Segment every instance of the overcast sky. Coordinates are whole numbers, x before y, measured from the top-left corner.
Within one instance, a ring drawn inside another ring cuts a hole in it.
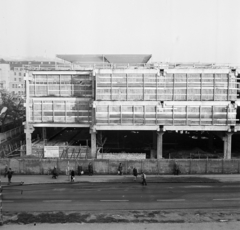
[[[153,54],[152,61],[187,62],[208,62],[240,64],[240,0],[0,0],[0,56],[36,56],[53,57],[57,54]]]

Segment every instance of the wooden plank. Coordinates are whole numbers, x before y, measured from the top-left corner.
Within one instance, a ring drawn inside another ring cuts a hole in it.
[[[108,125],[110,122],[110,104],[108,107]]]
[[[146,121],[146,106],[144,104],[143,108],[144,116],[144,122],[143,122],[145,125]]]
[[[111,80],[110,78],[111,84],[111,90],[110,88],[111,96],[111,100],[113,100],[113,97],[112,99],[113,95],[113,91],[112,87],[113,89],[112,84],[112,77],[113,79],[112,74],[110,74],[110,76]]]
[[[230,74],[228,74],[227,77],[227,101],[229,101],[229,97],[230,83]]]
[[[135,106],[133,104],[133,124],[135,124]]]
[[[122,126],[122,105],[120,105],[120,123]]]
[[[212,106],[212,125],[214,125],[214,106]]]
[[[59,74],[59,95],[61,98],[61,74]]]
[[[215,97],[216,87],[216,74],[213,74],[213,101],[215,101]]]
[[[41,101],[41,111],[42,109],[41,113],[42,111],[41,116],[41,120],[43,123],[44,112],[43,105],[43,101]]]
[[[176,124],[174,122],[174,117],[175,119],[174,114],[175,116],[174,111],[174,106],[172,106],[172,125]]]
[[[128,74],[126,74],[126,100],[128,100]]]
[[[175,74],[173,74],[173,88],[172,99],[174,102],[175,98]]]
[[[65,103],[64,107],[66,108],[64,108],[65,112],[65,122],[67,122],[67,101],[64,101],[64,105]]]
[[[142,74],[143,88],[143,100],[145,100],[145,79],[144,74]]]
[[[155,74],[156,78],[156,99],[158,102],[158,76],[159,75]]]
[[[201,118],[202,112],[202,108],[203,107],[199,106],[199,125],[201,125]]]

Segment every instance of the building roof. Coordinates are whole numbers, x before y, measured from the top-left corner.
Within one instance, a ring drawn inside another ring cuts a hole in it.
[[[58,54],[60,55],[55,55],[59,58],[72,63],[130,63],[147,63],[150,59],[153,56],[150,54],[108,54],[106,55],[102,54],[94,55],[96,54],[90,55],[89,54],[83,55],[79,55],[75,54],[69,55],[64,55]]]

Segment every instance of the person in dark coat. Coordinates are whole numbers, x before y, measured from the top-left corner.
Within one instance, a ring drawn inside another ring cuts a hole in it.
[[[180,173],[180,171],[179,166],[175,163],[177,162],[174,162],[173,171],[174,176],[175,175],[179,175]]]
[[[133,170],[133,174],[135,182],[137,179],[138,173],[136,168],[134,166]]]
[[[53,179],[57,179],[57,177],[58,175],[56,166],[54,166],[54,168],[52,172],[52,177]]]
[[[143,185],[147,186],[146,177],[146,175],[143,171],[142,173],[142,185],[145,186]]]
[[[75,172],[73,168],[71,171],[71,175],[70,173],[71,177],[71,182],[74,182],[75,178]]]
[[[89,176],[91,175],[92,177],[93,173],[93,167],[91,161],[88,166]]]
[[[13,172],[10,167],[7,173],[8,179],[8,183],[10,184],[11,183],[11,179],[13,174]]]
[[[123,167],[122,168],[122,163],[120,163],[118,167],[118,174],[121,175],[122,175],[122,171]]]

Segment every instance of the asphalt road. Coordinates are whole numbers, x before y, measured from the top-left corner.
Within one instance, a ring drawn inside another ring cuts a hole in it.
[[[240,208],[240,184],[232,183],[152,183],[145,187],[138,183],[91,183],[59,184],[25,185],[4,187],[3,192],[3,211],[29,211],[78,211],[82,210],[87,211],[98,210],[151,210],[174,209],[194,209],[198,208],[203,209],[219,209]]]

